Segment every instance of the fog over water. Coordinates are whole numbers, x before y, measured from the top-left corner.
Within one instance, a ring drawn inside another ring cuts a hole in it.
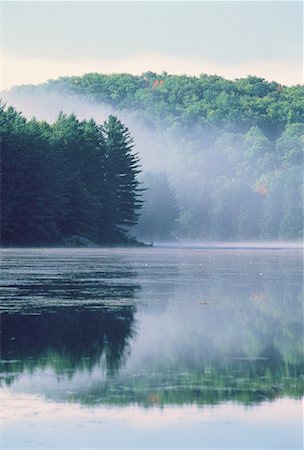
[[[7,249],[2,251],[1,313],[2,351],[0,363],[1,396],[3,404],[3,448],[69,448],[73,447],[130,448],[227,448],[300,448],[303,432],[303,326],[302,292],[303,282],[302,250],[292,249],[270,250],[262,249],[192,248],[99,249]]]

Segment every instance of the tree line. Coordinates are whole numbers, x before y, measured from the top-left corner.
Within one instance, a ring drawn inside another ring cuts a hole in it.
[[[294,86],[285,86],[253,76],[232,81],[220,77],[203,74],[199,76],[173,75],[165,73],[147,72],[139,76],[124,74],[109,75],[93,73],[77,77],[62,77],[37,86],[20,86],[13,91],[19,95],[29,96],[61,94],[72,95],[93,103],[110,105],[115,111],[127,113],[138,128],[148,129],[153,137],[148,151],[153,153],[158,146],[162,154],[168,154],[166,164],[160,162],[158,172],[142,174],[142,182],[149,188],[143,194],[145,202],[137,229],[142,239],[169,239],[176,238],[229,240],[242,239],[300,239],[303,235],[303,203],[304,87],[300,85]],[[172,167],[170,149],[173,145],[176,150],[173,157],[178,161],[178,167]]]
[[[128,129],[114,116],[109,116],[105,124],[99,125],[93,120],[79,121],[75,115],[65,115],[61,113],[55,123],[40,122],[35,119],[27,120],[12,107],[6,108],[3,103],[0,108],[0,129],[2,186],[1,193],[1,238],[4,245],[25,245],[67,244],[69,240],[75,244],[77,239],[79,244],[84,243],[110,244],[131,242],[127,235],[128,229],[137,222],[141,203],[141,192],[140,183],[137,178],[140,171],[139,159],[133,148],[133,141]]]
[[[140,113],[137,117],[155,127],[173,128],[175,133],[184,136],[187,130],[193,134],[193,123],[199,136],[203,130],[209,131],[209,139],[215,138],[222,130],[233,132],[246,132],[253,126],[258,126],[267,137],[273,140],[280,136],[287,124],[302,123],[304,112],[304,89],[302,85],[290,86],[284,86],[274,81],[269,83],[262,78],[252,76],[232,81],[216,75],[209,76],[203,73],[199,76],[173,75],[164,72],[160,74],[150,71],[138,76],[127,74],[115,74],[109,75],[97,73],[91,73],[81,76],[61,77],[36,86],[28,85],[16,87],[13,91],[19,94],[44,93],[75,94],[98,103],[104,103],[120,110],[125,109]],[[163,81],[156,85],[154,81]]]

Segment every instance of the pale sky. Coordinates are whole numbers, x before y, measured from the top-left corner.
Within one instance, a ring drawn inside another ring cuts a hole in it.
[[[301,1],[151,1],[98,1],[92,2],[62,1],[2,1],[2,88],[6,89],[16,84],[39,83],[58,76],[79,75],[90,72],[116,73],[121,72],[140,74],[148,70],[198,75],[202,73],[217,74],[232,79],[249,75],[256,75],[285,84],[303,83],[302,60],[303,6]]]

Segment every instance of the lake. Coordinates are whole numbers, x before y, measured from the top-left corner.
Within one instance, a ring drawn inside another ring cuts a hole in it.
[[[303,254],[301,249],[209,248],[200,247],[178,248],[156,247],[129,249],[2,249],[1,316],[1,362],[2,448],[218,448],[303,448]]]

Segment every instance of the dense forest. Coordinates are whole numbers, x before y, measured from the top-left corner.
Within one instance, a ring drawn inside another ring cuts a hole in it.
[[[126,233],[129,227],[137,222],[138,212],[141,206],[139,182],[136,177],[140,171],[138,157],[133,151],[132,139],[128,130],[115,116],[110,116],[103,125],[98,125],[92,120],[79,121],[75,115],[60,114],[55,123],[51,125],[45,122],[39,122],[35,119],[28,121],[12,107],[5,108],[2,104],[0,110],[1,165],[2,177],[1,202],[1,236],[3,245],[80,245],[133,243]]]
[[[144,188],[142,214],[132,233],[142,240],[169,240],[181,238],[211,240],[270,239],[301,239],[303,232],[303,199],[304,87],[299,85],[288,87],[253,76],[232,81],[216,76],[180,76],[163,73],[146,72],[140,76],[125,74],[108,75],[93,73],[78,77],[64,77],[36,86],[22,86],[14,88],[6,97],[14,99],[16,105],[34,103],[50,107],[52,99],[59,95],[64,97],[67,106],[72,98],[92,106],[92,116],[96,107],[110,108],[130,129],[140,152],[143,171],[139,176]],[[92,236],[85,224],[78,233]]]

